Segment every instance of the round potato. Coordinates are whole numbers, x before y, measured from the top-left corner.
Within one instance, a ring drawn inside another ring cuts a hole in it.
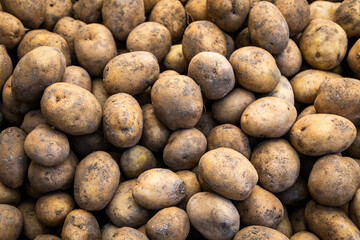
[[[143,126],[143,117],[141,109],[138,103],[135,98],[128,94],[124,93],[120,93],[113,95],[107,99],[104,105],[103,116],[103,130],[105,134],[106,139],[112,144],[118,147],[131,147],[137,144],[141,138]]]
[[[274,239],[279,240],[288,240],[288,239],[285,235],[278,231],[274,229],[262,226],[249,226],[242,229],[237,233],[233,239],[234,240],[251,240],[253,239],[270,240]]]
[[[87,23],[92,23],[101,22],[101,17],[102,19],[101,12],[103,4],[103,0],[94,0],[90,1],[84,0],[79,0],[74,3],[73,7],[74,13],[74,17],[83,21]]]
[[[163,64],[167,70],[173,70],[181,74],[183,74],[187,72],[188,68],[188,62],[185,58],[183,54],[182,48],[182,44],[175,44],[177,45],[172,45],[168,53],[165,57],[163,61]]]
[[[229,60],[234,70],[236,79],[240,85],[248,90],[255,92],[262,93],[268,93],[272,91],[277,85],[280,80],[281,75],[280,71],[277,66],[274,57],[270,53],[263,49],[256,47],[244,47],[235,51],[231,56]]]
[[[309,115],[302,118],[295,122],[290,132],[290,141],[297,151],[308,156],[320,156],[325,154],[342,152],[351,145],[356,136],[356,128],[350,121],[343,117],[331,114],[315,114],[313,115]]]
[[[115,231],[111,239],[114,240],[149,240],[146,236],[146,235],[139,231],[133,228],[129,227],[123,227]]]
[[[91,80],[90,76],[86,70],[78,66],[68,66],[65,70],[64,74],[61,81],[71,83],[81,87],[89,91],[91,91]]]
[[[281,76],[280,80],[277,86],[275,87],[273,91],[268,94],[268,96],[277,97],[285,100],[294,105],[295,104],[294,93],[291,85],[287,78],[283,76]]]
[[[0,237],[1,240],[14,240],[18,239],[22,231],[23,225],[23,218],[22,214],[20,210],[10,205],[4,204],[0,204],[0,232],[2,233]]]
[[[336,19],[336,23],[340,25],[345,31],[348,37],[349,38],[356,37],[360,37],[360,1],[356,0],[344,0],[336,10],[335,15]]]
[[[250,35],[248,27],[247,27],[240,31],[236,37],[235,42],[237,48],[245,47],[249,46],[253,46],[252,41],[251,43]]]
[[[335,22],[336,22],[336,18],[335,14],[337,9],[340,5],[341,3],[330,1],[318,1],[318,0],[312,2],[309,7],[310,7],[310,19],[312,20],[316,18],[319,18],[329,20]],[[334,0],[336,1],[338,0]]]
[[[19,19],[12,15],[4,11],[0,11],[0,44],[2,44],[9,50],[11,50],[17,46],[22,39],[25,33],[24,27],[22,23]],[[4,51],[1,46],[0,48],[1,52]],[[5,70],[7,69],[5,68],[1,68]],[[1,75],[4,74],[3,72]]]
[[[73,7],[72,2],[71,0],[46,0],[46,10],[45,19],[43,23],[43,26],[50,31],[52,30],[54,26],[62,17],[69,16],[72,14]]]
[[[26,133],[28,134],[29,133],[37,127],[38,125],[47,123],[46,119],[44,118],[41,112],[41,110],[32,110],[34,111],[29,111],[26,115],[25,113],[24,119],[22,123],[20,128]]]
[[[304,239],[309,240],[321,240],[314,234],[306,231],[302,231],[300,232],[299,232],[293,235],[290,239],[291,240],[306,240]]]
[[[304,179],[300,176],[299,176],[296,181],[291,187],[284,191],[276,194],[276,195],[281,202],[286,205],[295,206],[301,205],[307,202],[304,202],[309,198],[309,194],[307,186],[307,184]]]
[[[294,75],[299,72],[300,69],[302,65],[302,56],[300,50],[296,44],[292,39],[289,39],[289,41],[286,47],[282,52],[275,56],[276,63],[282,75],[289,77]]]
[[[195,173],[192,172],[187,170],[182,170],[184,171],[179,171],[175,173],[184,181],[185,185],[185,196],[183,200],[177,206],[183,209],[186,209],[186,206],[190,198],[195,194],[201,191],[201,187],[199,181],[198,181],[196,176]]]
[[[8,80],[11,75],[13,71],[13,64],[11,59],[6,50],[5,45],[2,45],[1,41],[1,37],[0,39],[0,70],[1,68],[0,77],[0,93],[2,90],[3,86],[7,80]],[[2,12],[0,10],[0,25],[1,23],[1,16]],[[1,30],[1,25],[0,28]]]
[[[207,0],[188,0],[185,6],[185,9],[191,20],[195,22],[196,21],[206,20],[208,19],[207,14]]]
[[[218,195],[214,193],[206,192],[199,192],[191,197],[187,205],[186,210],[189,217],[191,223],[193,227],[203,235],[206,239],[213,240],[229,240],[233,239],[234,235],[239,231],[240,223],[240,218],[239,214],[237,210],[231,201]]]
[[[102,108],[102,110],[107,99],[110,95],[108,93],[105,88],[104,83],[102,79],[96,79],[92,81],[92,89],[91,91],[92,93],[96,98],[100,104]]]
[[[36,237],[34,240],[60,240],[62,239],[54,235],[48,234],[41,234],[37,236]]]
[[[136,52],[126,53],[122,54],[110,60],[108,64],[105,67],[103,75],[104,82],[104,86],[108,93],[111,95],[118,93],[126,93],[134,96],[143,92],[148,87],[152,85],[158,78],[160,72],[160,68],[156,58],[153,54],[143,51],[134,51]]]
[[[108,223],[104,225],[101,229],[101,240],[112,240],[112,237],[113,235],[119,228],[110,223]]]
[[[7,204],[15,206],[20,202],[21,197],[21,193],[19,189],[13,189],[5,185],[0,181],[0,204]]]

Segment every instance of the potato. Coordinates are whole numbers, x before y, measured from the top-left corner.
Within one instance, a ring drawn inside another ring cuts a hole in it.
[[[137,230],[133,228],[129,227],[123,227],[119,229],[118,229],[113,235],[111,239],[114,240],[148,240],[148,238],[144,234]]]
[[[336,22],[336,18],[335,14],[336,10],[340,5],[342,3],[337,3],[329,1],[315,1],[310,4],[310,19],[312,20],[316,18],[318,18],[330,20],[334,22]]]
[[[265,50],[257,47],[244,47],[235,51],[231,56],[229,60],[234,70],[236,79],[240,85],[246,89],[254,92],[263,93],[268,93],[274,90],[280,79],[281,75],[280,71],[277,66],[275,60],[271,54]]]
[[[358,127],[355,139],[352,144],[351,144],[349,148],[346,149],[343,153],[348,156],[355,158],[360,158],[360,131]]]
[[[358,228],[359,228],[360,224],[360,213],[359,209],[360,205],[360,189],[357,189],[357,190],[352,200],[350,201],[349,206],[349,216],[351,220],[355,223]]]
[[[206,192],[199,192],[191,197],[187,205],[186,210],[189,217],[191,223],[193,227],[203,235],[206,239],[213,240],[229,240],[233,239],[234,235],[239,231],[240,223],[240,217],[238,212],[235,207],[231,201],[218,195],[214,193]]]
[[[24,132],[28,134],[29,133],[37,127],[38,125],[47,123],[46,119],[44,118],[41,112],[41,110],[32,110],[34,111],[30,111],[26,114],[25,115],[24,119],[20,127]]]
[[[35,29],[39,27],[45,19],[46,9],[46,0],[31,1],[17,0],[2,0],[1,3],[3,10],[13,15],[19,19],[25,27],[32,29]]]
[[[315,111],[314,105],[311,105],[309,106],[304,109],[303,110],[298,116],[297,120],[298,120],[303,117],[314,114],[317,114],[316,109]]]
[[[119,41],[125,41],[131,31],[138,25],[145,21],[145,11],[146,3],[144,7],[144,3],[148,1],[136,0],[104,0],[102,11],[103,24],[112,32],[115,38]],[[120,11],[123,14],[119,14]]]
[[[20,125],[23,120],[23,116],[21,115],[15,114],[10,111],[6,108],[2,102],[0,102],[0,112],[3,116],[4,120],[5,120],[9,123],[16,125]]]
[[[246,226],[253,225],[257,225],[269,227],[274,228],[280,223],[283,217],[284,213],[284,209],[282,204],[278,198],[270,192],[256,185],[251,192],[248,198],[243,201],[236,202],[235,205],[239,212],[241,219],[241,223]]]
[[[304,239],[309,240],[320,240],[317,236],[312,233],[306,231],[303,231],[299,232],[293,235],[290,239],[291,240],[306,240]]]
[[[201,116],[203,108],[203,102],[201,92],[199,86],[190,78],[186,76],[170,76],[160,78],[156,81],[151,90],[151,98],[156,116],[163,124],[172,130],[175,130],[179,128],[193,128],[199,120]],[[173,106],[170,109],[169,106]]]
[[[23,226],[23,218],[22,214],[20,210],[10,205],[4,204],[0,204],[0,230],[2,234],[1,233],[0,239],[3,240],[14,240],[18,239],[21,233]]]
[[[329,20],[319,19],[313,19],[310,23],[306,28],[302,34],[300,40],[299,46],[303,56],[307,63],[311,66],[318,69],[323,70],[329,70],[334,68],[341,63],[347,51],[347,46],[348,46],[346,33],[339,25]]]
[[[74,153],[70,152],[70,153],[66,160],[58,165],[50,167],[45,167],[40,165],[33,161],[32,160],[28,169],[28,175],[29,181],[32,187],[37,191],[44,193],[53,191],[61,189],[65,189],[69,187],[73,180],[76,166],[78,162],[78,160]]]
[[[7,204],[15,206],[20,202],[21,197],[21,193],[19,189],[13,189],[5,185],[0,181],[0,204]]]
[[[356,37],[360,37],[360,16],[359,18],[360,12],[360,1],[356,0],[344,0],[336,10],[335,15],[337,25],[338,24],[344,29],[348,37],[349,38]]]
[[[240,230],[235,236],[233,240],[250,240],[254,239],[265,240],[270,240],[274,239],[279,240],[288,240],[288,239],[285,235],[278,231],[267,227],[261,226],[249,226]]]
[[[47,29],[51,31],[55,25],[61,17],[71,16],[73,8],[73,5],[71,0],[46,0],[46,10],[45,19],[43,23],[43,26]]]
[[[160,0],[144,0],[144,4],[145,10],[146,15],[150,14],[150,13],[152,9]]]
[[[131,147],[137,144],[141,138],[143,126],[143,117],[141,109],[138,103],[135,98],[128,94],[124,93],[119,93],[114,95],[113,95],[107,99],[104,105],[103,116],[103,129],[106,139],[112,144],[118,147]]]
[[[60,240],[62,239],[54,235],[46,234],[41,234],[37,236],[36,237],[34,240]]]
[[[350,121],[343,117],[331,114],[316,114],[312,115],[309,115],[302,118],[295,122],[290,132],[290,141],[297,151],[308,156],[318,156],[331,153],[338,153],[343,151],[351,145],[356,136],[356,128]]]
[[[235,79],[234,72],[231,65],[225,57],[220,54],[212,52],[201,52],[193,57],[189,64],[188,72],[188,76],[194,80],[198,84],[199,84],[203,94],[207,99],[212,100],[218,100],[222,98],[228,94],[234,87],[235,83]]]
[[[122,171],[126,177],[130,179],[138,177],[141,173],[152,168],[155,168],[157,165],[157,161],[152,152],[146,148],[142,146],[138,145],[135,146],[130,148],[124,151],[121,156],[120,161],[120,166]]]
[[[190,230],[190,224],[189,219],[187,213],[183,210],[179,208],[175,207],[168,207],[170,208],[165,208],[157,212],[146,224],[146,232],[150,239],[158,240],[169,239],[186,240]]]
[[[152,53],[156,57],[159,62],[167,55],[170,49],[171,45],[171,34],[169,30],[164,26],[156,22],[146,22],[141,24],[136,27],[130,32],[126,41],[126,45],[127,49],[131,52],[136,51],[146,51]]]
[[[360,185],[360,168],[356,161],[348,157],[343,157],[336,155],[328,155],[318,159],[312,169],[308,181],[308,188],[310,193],[314,200],[323,205],[334,207],[340,206],[348,202],[352,199]]]
[[[126,93],[134,96],[143,92],[148,87],[152,85],[158,78],[160,72],[160,68],[156,58],[153,54],[143,51],[134,51],[136,52],[126,53],[122,54],[110,60],[108,64],[105,67],[103,75],[104,86],[108,93],[111,95],[118,93]]]
[[[146,236],[147,236],[146,233],[146,224],[145,224],[141,226],[137,229],[137,230],[144,234]]]
[[[289,77],[294,75],[299,72],[300,69],[302,64],[302,56],[300,50],[296,44],[292,39],[289,39],[289,41],[285,49],[277,55],[275,57],[276,63],[282,75]]]
[[[24,148],[24,143],[26,135],[22,130],[16,127],[10,127],[3,130],[0,134],[0,181],[6,186],[14,189],[20,187],[23,183],[26,176],[26,172],[28,164],[28,158],[25,153]]]
[[[44,90],[50,85],[61,80],[61,78],[65,71],[66,64],[64,55],[57,49],[53,47],[43,46],[34,49],[21,58],[14,70],[12,77],[11,87],[14,95],[20,101],[31,102],[35,102],[39,100],[43,94]]]
[[[22,23],[19,19],[12,15],[1,10],[0,15],[0,44],[2,44],[7,48],[5,49],[11,50],[17,46],[23,37],[25,33],[24,27]],[[3,55],[6,50],[1,46],[0,45],[1,62],[5,60],[3,60]],[[0,75],[2,78],[4,74],[8,72],[6,71]],[[7,70],[6,68],[2,68],[2,69]]]
[[[213,23],[209,21],[197,21],[191,23],[185,30],[182,41],[183,51],[185,58],[189,61],[196,55],[201,52],[213,52],[218,53],[226,57],[227,50],[226,45],[226,40],[225,36],[221,30]]]
[[[207,9],[208,16],[218,27],[227,32],[235,32],[240,29],[245,21],[248,14],[250,10],[250,4],[248,0],[240,0],[236,1],[230,0],[208,0],[206,5]]]
[[[87,23],[94,23],[101,22],[101,12],[103,4],[103,0],[94,0],[90,1],[84,0],[78,0],[80,1],[76,1],[74,5],[73,4],[74,17],[83,21]]]
[[[67,193],[63,192],[56,192],[58,193],[53,193],[45,195],[38,199],[35,210],[36,210],[36,215],[39,221],[44,225],[49,227],[53,227],[62,226],[63,223],[67,215],[74,209],[75,205],[74,201],[71,195]]]
[[[250,46],[253,46],[252,41],[251,43],[250,35],[248,27],[245,28],[239,32],[235,40],[236,47],[238,48]]]
[[[226,54],[226,58],[229,59],[232,53],[237,49],[235,43],[234,39],[229,35],[225,33],[224,34],[226,41],[226,49],[227,47]]]
[[[89,154],[95,151],[104,151],[108,149],[110,145],[106,140],[106,139],[102,130],[98,129],[93,133],[87,135],[75,136],[71,136],[69,140],[70,140],[71,149],[79,156],[84,157]]]
[[[319,70],[311,69],[307,69],[309,70],[302,71],[292,78],[290,82],[292,86],[294,93],[295,100],[301,103],[309,104],[313,104],[314,102],[322,82],[326,82],[333,78],[338,78],[342,76],[334,73]]]
[[[177,204],[183,200],[185,196],[185,188],[184,181],[180,177],[170,170],[166,169],[159,168],[155,168],[146,171],[141,174],[138,178],[136,184],[133,188],[133,192],[132,193],[136,203],[143,207],[147,209],[153,210],[157,210],[163,208],[173,206]]]
[[[164,65],[166,69],[170,70],[174,70],[179,73],[183,74],[187,72],[188,68],[188,62],[185,58],[183,54],[182,48],[182,44],[175,44],[177,45],[172,45],[168,53],[165,57],[163,61],[163,65]]]
[[[191,20],[195,22],[196,21],[206,20],[208,19],[207,14],[207,0],[188,0],[185,6],[185,9]]]
[[[359,61],[358,56],[360,52],[360,42],[359,40],[355,42],[355,43],[351,48],[348,53],[347,60],[347,62],[352,71],[354,72],[357,77],[359,77],[360,76],[360,72]]]
[[[287,210],[286,210],[284,206],[285,213],[284,211],[284,215],[281,221],[276,228],[276,230],[282,233],[289,238],[293,235],[292,226],[288,216]]]
[[[360,238],[360,231],[356,226],[346,215],[341,209],[323,206],[317,203],[313,199],[306,205],[305,214],[307,224],[311,232],[312,232],[324,240],[347,239],[355,239]]]
[[[67,216],[64,223],[61,234],[62,240],[70,240],[74,238],[81,240],[89,239],[96,240],[100,240],[101,238],[100,228],[98,223],[95,217],[90,213],[81,209],[77,209],[70,212]]]
[[[81,87],[89,91],[91,91],[91,80],[90,76],[86,70],[78,66],[68,66],[65,70],[65,72],[63,76],[61,81],[71,83]]]
[[[201,191],[201,187],[198,180],[197,179],[196,174],[192,172],[187,170],[182,170],[175,173],[184,181],[185,185],[185,196],[183,200],[177,206],[183,209],[186,209],[186,206],[190,198],[195,194]]]
[[[110,95],[107,92],[105,88],[104,83],[102,80],[103,79],[96,79],[92,81],[92,89],[91,91],[92,93],[96,98],[100,104],[102,108],[102,110],[107,99]]]
[[[283,204],[293,206],[302,205],[308,199],[309,195],[307,184],[304,179],[300,176],[299,176],[296,181],[291,187],[284,191],[276,194],[277,197]]]
[[[282,75],[279,82],[272,92],[271,92],[267,95],[270,96],[280,98],[285,100],[294,105],[295,104],[294,93],[291,85],[287,78],[283,76]]]
[[[106,208],[106,214],[110,219],[112,223],[119,227],[129,226],[130,227],[138,227],[143,224],[144,224],[149,220],[152,215],[150,211],[142,207],[136,203],[132,194],[133,189],[136,184],[136,179],[133,179],[120,183],[116,190],[116,191],[112,199]]]
[[[213,117],[211,112],[209,111],[206,112],[204,111],[201,116],[198,122],[195,126],[195,128],[199,129],[206,137],[208,136],[212,128],[216,127],[218,124],[214,118]]]
[[[293,229],[294,234],[298,232],[305,231],[307,231],[307,229],[305,217],[305,207],[299,207],[301,208],[294,209],[294,210],[290,215],[290,219]]]
[[[119,228],[110,223],[108,223],[104,225],[101,229],[101,240],[111,240],[113,235]]]
[[[142,144],[153,152],[157,152],[163,149],[167,143],[170,134],[170,130],[159,121],[155,114],[153,105],[151,104],[147,104],[140,107],[142,108],[143,116],[143,128],[141,142]]]
[[[12,61],[6,50],[5,46],[1,44],[0,45],[0,70],[1,68],[0,77],[0,92],[1,92],[4,85],[11,75],[13,71],[13,66]],[[1,20],[1,15],[2,13],[0,10],[0,18]],[[1,36],[0,38],[0,43],[1,41]]]
[[[161,0],[154,6],[149,17],[149,21],[159,23],[165,26],[170,31],[172,43],[178,42],[181,38],[185,30],[187,24],[186,19],[186,14],[185,9],[181,2],[176,0]]]
[[[247,198],[258,181],[258,175],[255,169],[248,159],[238,152],[232,149],[222,147],[206,152],[201,158],[199,162],[199,174],[206,184],[215,192],[232,200],[243,200]]]
[[[295,107],[289,102],[279,98],[273,97],[265,97],[257,100],[250,104],[244,111],[241,117],[241,129],[247,134],[251,136],[258,137],[276,138],[285,135],[290,129],[296,120],[297,114]]]
[[[255,4],[250,11],[248,18],[248,25],[250,36],[251,41],[257,46],[264,48],[272,54],[278,54],[282,52],[286,47],[288,43],[289,39],[289,28],[287,23],[284,17],[277,7],[271,3],[264,1]],[[300,20],[297,17],[296,20]]]

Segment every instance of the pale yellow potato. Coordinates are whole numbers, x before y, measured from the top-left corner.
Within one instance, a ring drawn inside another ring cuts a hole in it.
[[[173,70],[181,74],[187,73],[186,72],[188,68],[188,62],[185,58],[183,54],[182,48],[182,44],[175,44],[177,45],[172,45],[168,53],[165,57],[163,61],[163,63],[166,69],[169,70]]]
[[[330,20],[334,22],[336,22],[336,18],[335,13],[337,9],[341,4],[342,3],[327,1],[314,1],[309,5],[310,9],[310,19],[312,20],[316,18],[318,18]]]
[[[293,89],[289,81],[286,77],[283,76],[282,75],[278,84],[272,92],[268,94],[268,96],[277,97],[285,100],[294,105],[295,102],[294,93]]]

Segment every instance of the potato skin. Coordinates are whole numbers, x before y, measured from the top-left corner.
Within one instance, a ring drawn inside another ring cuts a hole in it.
[[[96,79],[92,81],[92,89],[91,91],[92,93],[96,98],[100,104],[102,108],[102,110],[107,99],[110,95],[107,92],[104,86],[104,83],[102,79]]]
[[[356,226],[346,215],[342,210],[338,208],[326,207],[321,205],[317,203],[312,199],[306,206],[305,211],[305,215],[308,226],[311,232],[312,232],[324,240],[347,239],[355,239],[360,238],[360,231]]]
[[[231,201],[218,195],[214,193],[206,192],[199,192],[191,197],[187,205],[186,210],[189,217],[191,223],[193,227],[201,233],[206,239],[213,240],[231,240],[234,236],[239,230],[240,224],[240,217],[238,212],[235,207]]]
[[[1,233],[0,239],[3,240],[14,240],[18,239],[22,231],[23,225],[23,218],[22,214],[20,210],[10,205],[4,204],[0,204],[0,230],[2,234]]]
[[[0,44],[5,44],[3,45],[7,48],[5,49],[11,50],[17,46],[23,37],[25,33],[24,27],[22,23],[19,19],[12,15],[4,11],[0,11]],[[1,46],[0,48],[2,52],[3,51]],[[7,69],[5,68],[1,68],[5,70]]]
[[[300,50],[296,44],[292,39],[289,39],[289,41],[285,49],[275,57],[276,63],[282,75],[289,77],[294,75],[299,72],[300,69],[302,64],[302,56]]]
[[[304,231],[300,231],[302,232],[299,232],[293,235],[290,239],[291,240],[305,240],[303,239],[310,240],[320,240],[317,236],[312,233]]]
[[[309,115],[302,118],[295,122],[290,131],[290,141],[297,151],[308,156],[318,156],[331,153],[338,153],[343,151],[351,145],[356,136],[356,127],[348,120],[340,116],[331,114],[316,114],[312,115]],[[318,130],[322,128],[322,132]]]
[[[352,200],[350,201],[349,206],[349,216],[351,220],[355,223],[358,228],[359,228],[360,224],[360,213],[359,209],[360,205],[360,189],[358,189],[355,194]]]
[[[204,111],[201,116],[198,122],[195,126],[195,128],[199,129],[205,136],[208,136],[212,128],[216,127],[218,124],[216,121],[213,117],[211,111]]]
[[[0,181],[0,204],[6,204],[16,206],[20,201],[21,197],[21,193],[19,189],[13,189],[5,185]]]
[[[357,0],[344,0],[336,10],[335,12],[336,22],[338,24],[344,29],[348,37],[349,38],[356,37],[360,37],[360,25],[359,27],[360,21],[360,2]]]
[[[52,31],[54,25],[63,17],[72,15],[73,5],[71,0],[46,0],[46,11],[45,18],[43,23],[44,27],[50,31]]]
[[[107,99],[104,105],[103,116],[103,129],[106,139],[112,144],[118,147],[131,147],[137,144],[141,138],[143,126],[143,117],[141,109],[138,103],[135,98],[128,94],[124,93],[119,93],[114,95],[113,95]]]
[[[119,228],[110,223],[108,223],[104,225],[101,228],[101,239],[104,240],[111,240],[113,235]]]
[[[77,239],[82,240],[90,239],[95,240],[100,240],[101,238],[100,228],[98,223],[95,217],[90,213],[81,209],[77,209],[72,211],[68,214],[66,218],[62,229],[61,236],[63,240],[72,240],[75,235]]]
[[[78,66],[68,66],[65,70],[65,72],[63,76],[61,81],[71,83],[81,87],[89,91],[91,91],[91,80],[90,76],[86,70]]]
[[[168,53],[165,57],[163,61],[163,63],[164,67],[168,70],[173,70],[181,74],[185,74],[188,70],[188,62],[185,58],[183,54],[182,48],[182,44],[174,44],[176,45],[172,45]]]
[[[336,18],[335,14],[337,9],[340,5],[342,3],[331,1],[313,1],[310,5],[310,19],[312,20],[316,18],[318,18],[330,20],[334,22],[336,22]]]
[[[274,229],[262,226],[247,226],[249,227],[242,228],[235,236],[233,240],[250,240],[254,239],[265,240],[270,240],[274,239],[279,240],[288,240],[288,239],[285,235],[278,231]]]
[[[38,234],[34,240],[60,240],[62,239],[54,235],[48,234],[40,234],[39,236]]]
[[[113,235],[111,239],[114,240],[148,240],[148,239],[145,234],[133,228],[129,227],[123,227],[121,228],[116,230]]]
[[[26,115],[25,113],[24,119],[20,127],[24,132],[28,134],[29,133],[33,130],[39,125],[42,124],[46,124],[47,122],[45,118],[43,116],[40,109],[38,110],[29,111]]]
[[[185,6],[185,9],[186,11],[189,15],[192,20],[195,21],[207,20],[208,19],[207,14],[207,0],[188,0]]]
[[[1,93],[4,84],[9,78],[11,75],[13,71],[13,66],[12,61],[6,50],[6,49],[4,45],[0,44],[0,67],[2,70],[0,73],[0,91]],[[2,12],[0,10],[0,17],[1,19],[1,14]],[[1,20],[0,22],[1,24]]]
[[[284,191],[276,194],[276,196],[284,205],[291,206],[295,206],[304,205],[302,204],[309,198],[309,194],[307,184],[304,179],[300,176],[299,175],[296,181],[291,187]]]
[[[201,187],[196,175],[192,171],[186,170],[182,170],[175,173],[184,181],[185,187],[185,196],[183,200],[176,206],[185,210],[186,208],[186,206],[190,198],[195,194],[201,191]]]
[[[287,78],[283,76],[282,75],[279,82],[272,92],[267,95],[283,99],[294,105],[295,104],[294,93],[291,85]]]

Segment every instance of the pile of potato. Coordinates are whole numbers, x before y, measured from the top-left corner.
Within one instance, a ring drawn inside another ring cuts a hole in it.
[[[0,240],[26,239],[45,240],[166,240],[204,239],[215,240],[360,240],[360,36],[360,0],[329,1],[291,0],[0,0],[0,179]]]

